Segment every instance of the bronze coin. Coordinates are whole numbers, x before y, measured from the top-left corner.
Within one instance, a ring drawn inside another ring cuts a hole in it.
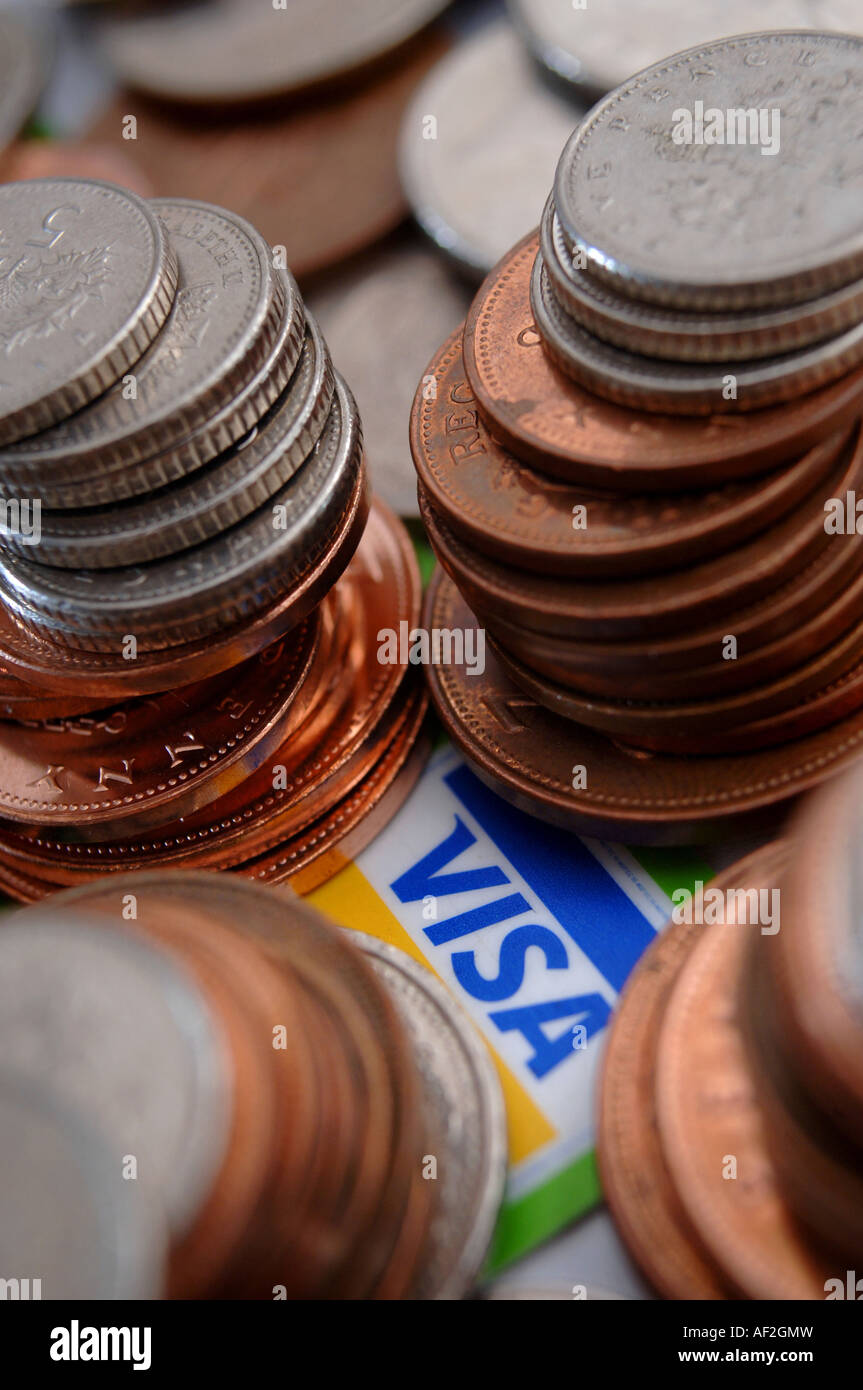
[[[731,692],[755,687],[775,680],[822,652],[860,624],[855,622],[863,608],[863,553],[853,537],[847,547],[827,547],[831,564],[816,561],[804,574],[750,609],[728,614],[724,623],[672,639],[623,643],[587,643],[531,632],[481,610],[477,615],[502,649],[539,676],[583,694],[656,701],[708,699],[720,690]],[[724,658],[722,652],[731,635],[737,643],[735,658]],[[863,657],[863,645],[856,654]]]
[[[781,1028],[800,1080],[814,1103],[825,1110],[859,1147],[863,1147],[863,1072],[859,1063],[863,1046],[863,1000],[859,921],[861,818],[861,774],[859,768],[832,782],[802,806],[795,824],[795,853],[788,867],[784,889],[783,929],[765,963],[770,972]]]
[[[569,830],[630,843],[677,844],[704,842],[733,826],[739,831],[760,826],[794,797],[845,769],[863,755],[863,714],[858,713],[831,728],[782,747],[745,755],[710,758],[673,757],[629,748],[550,713],[525,694],[505,675],[493,652],[487,654],[483,674],[469,673],[457,666],[431,666],[428,673],[433,703],[445,728],[481,778],[517,807]],[[476,629],[476,620],[450,580],[439,573],[432,582],[424,610],[423,626],[468,631]]]
[[[615,490],[707,488],[718,482],[755,475],[796,456],[855,420],[863,405],[863,369],[857,369],[839,381],[788,403],[738,415],[696,417],[666,416],[617,406],[579,387],[551,364],[543,349],[530,304],[530,279],[539,244],[538,233],[522,240],[488,277],[474,302],[464,335],[464,358],[467,377],[490,429],[507,448],[549,474]]]
[[[465,375],[460,334],[452,336],[432,361],[415,399],[411,420],[411,446],[422,494],[437,514],[469,545],[509,566],[515,564],[544,575],[572,575],[615,580],[624,575],[650,574],[702,560],[706,553],[734,549],[787,514],[832,473],[845,437],[839,433],[826,439],[781,472],[696,493],[667,495],[602,493],[587,486],[551,479],[525,465],[496,442],[478,411],[478,402]],[[436,383],[434,393],[426,388],[430,378]]]
[[[738,996],[751,928],[732,919],[708,927],[680,974],[666,1008],[657,1047],[655,1082],[658,1125],[663,1154],[683,1208],[726,1279],[746,1297],[757,1299],[823,1299],[829,1263],[802,1234],[778,1190],[768,1148],[765,1125],[741,1033]],[[775,884],[781,875],[782,856],[767,863],[757,880]],[[730,873],[734,889],[747,890],[753,879],[739,867]],[[761,854],[774,855],[770,846]]]
[[[184,815],[228,792],[281,743],[283,726],[311,665],[317,638],[317,622],[310,618],[294,633],[226,673],[158,695],[136,699],[94,714],[0,724],[0,813],[8,819],[33,824],[69,825],[98,839],[141,830]]]
[[[602,1189],[616,1223],[631,1253],[656,1289],[670,1299],[721,1299],[731,1297],[731,1290],[697,1236],[679,1200],[660,1145],[654,1085],[657,1043],[665,1010],[681,972],[699,940],[700,928],[694,924],[669,924],[653,941],[629,978],[616,1009],[604,1057],[600,1089],[597,1152]],[[712,886],[733,886],[747,862],[727,874],[718,877]]]
[[[680,755],[718,755],[746,752],[790,742],[821,731],[863,709],[863,663],[853,656],[863,646],[863,623],[859,623],[839,643],[804,666],[765,686],[714,699],[679,705],[629,700],[611,701],[583,694],[546,680],[490,640],[501,666],[517,687],[555,714],[600,731],[637,748]]]
[[[392,230],[407,216],[408,208],[399,178],[397,156],[401,120],[417,86],[450,45],[438,31],[432,31],[402,57],[401,61],[358,89],[309,101],[289,112],[235,113],[184,111],[178,114],[141,96],[123,92],[99,118],[86,137],[130,157],[160,197],[188,197],[230,207],[255,225],[271,244],[284,247],[289,268],[302,278],[351,256]],[[124,117],[130,112],[137,118],[137,139],[123,139]]]
[[[766,1122],[767,1141],[779,1187],[792,1212],[820,1246],[835,1252],[845,1265],[856,1260],[863,1245],[863,1179],[860,1148],[850,1143],[806,1092],[790,1058],[782,1036],[767,958],[773,938],[752,939],[743,974],[740,1019],[749,1062],[757,1089],[758,1101]]]

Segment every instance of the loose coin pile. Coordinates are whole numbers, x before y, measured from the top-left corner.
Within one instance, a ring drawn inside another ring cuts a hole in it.
[[[601,1093],[599,1159],[604,1192],[631,1252],[658,1290],[669,1298],[855,1299],[860,1290],[847,1288],[848,1270],[859,1269],[863,1248],[863,1067],[863,999],[858,918],[863,782],[858,768],[819,790],[801,810],[788,840],[767,847],[720,875],[651,946],[626,987],[608,1042]]]
[[[40,1276],[40,1298],[453,1299],[468,1293],[480,1270],[502,1196],[506,1151],[503,1103],[494,1067],[473,1027],[430,973],[390,945],[333,927],[292,895],[270,892],[220,874],[126,875],[63,895],[11,917],[0,936],[0,1003],[3,1190],[0,1194],[0,1265]]]
[[[776,33],[723,41],[675,57],[635,77],[595,107],[564,148],[540,233],[522,240],[485,280],[464,327],[437,354],[415,399],[411,433],[421,512],[442,570],[428,595],[425,622],[431,629],[486,630],[492,650],[481,676],[454,665],[431,671],[432,696],[448,731],[484,778],[525,808],[572,829],[624,839],[676,843],[712,836],[732,819],[762,816],[852,761],[863,751],[863,553],[852,503],[863,491],[863,319],[863,214],[851,150],[820,117],[827,92],[848,87],[840,119],[851,127],[863,112],[863,41],[837,35]],[[796,132],[766,157],[758,145],[676,144],[671,130],[695,90],[709,108],[774,108]]]
[[[356,847],[401,803],[419,769],[425,697],[416,673],[377,662],[378,632],[419,616],[419,577],[409,537],[384,505],[369,504],[357,407],[289,273],[251,225],[222,209],[185,200],[145,201],[101,183],[40,180],[0,187],[0,215],[14,264],[2,283],[9,304],[0,329],[10,350],[0,423],[0,485],[5,512],[0,559],[0,817],[0,876],[14,894],[30,899],[55,885],[138,864],[203,864],[280,882],[315,864],[308,886],[340,867],[337,841]]]

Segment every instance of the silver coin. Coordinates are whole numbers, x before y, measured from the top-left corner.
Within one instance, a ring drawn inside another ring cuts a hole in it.
[[[224,1157],[230,1122],[230,1081],[220,1037],[195,983],[165,954],[139,937],[40,909],[29,909],[9,919],[0,935],[0,1051],[4,1065],[37,1086],[53,1087],[68,1105],[86,1116],[109,1143],[114,1170],[121,1176],[127,1155],[137,1159],[137,1180],[161,1202],[174,1237],[189,1229],[207,1196]]]
[[[863,40],[838,35],[770,33],[725,40],[683,53],[640,74],[600,103],[570,140],[559,163],[553,192],[558,216],[571,244],[586,256],[586,268],[625,295],[684,308],[729,309],[787,305],[823,294],[863,274],[863,168],[858,159],[856,134],[863,120]],[[676,143],[675,135],[689,136],[681,112],[695,116],[695,101],[703,102],[703,113],[751,111],[765,119],[756,143]]]
[[[863,319],[863,281],[857,281],[831,294],[792,308],[733,314],[695,312],[690,314],[625,298],[609,286],[575,264],[571,248],[555,212],[553,199],[549,199],[542,221],[541,242],[543,257],[555,294],[564,309],[586,329],[611,344],[639,354],[679,361],[717,362],[776,356],[839,334]]]
[[[285,392],[243,440],[219,458],[169,488],[157,491],[145,499],[124,505],[71,512],[42,512],[38,563],[65,568],[101,569],[148,562],[197,546],[246,519],[290,480],[318,442],[331,408],[335,384],[329,352],[313,320],[307,320],[304,351]],[[0,522],[0,533],[7,548],[27,558],[32,549]],[[276,360],[282,348],[282,338],[276,346]]]
[[[700,0],[685,6],[673,0],[588,0],[581,6],[571,0],[507,0],[513,18],[534,56],[551,72],[592,96],[599,96],[626,81],[632,75],[672,54],[714,40],[750,32],[756,24],[763,29],[812,29],[854,33],[861,31],[861,12],[858,0],[762,0],[756,9],[749,0]]]
[[[199,639],[243,621],[290,591],[321,552],[353,496],[362,467],[362,435],[355,404],[343,380],[337,376],[335,395],[325,427],[308,460],[272,499],[245,521],[188,552],[146,565],[103,571],[56,570],[7,553],[2,560],[2,594],[9,607],[30,629],[56,642],[92,652],[121,650],[126,634],[135,635],[139,651],[159,650]]]
[[[416,476],[410,457],[408,423],[416,385],[436,348],[463,322],[470,305],[470,294],[431,250],[407,247],[385,253],[348,277],[340,276],[320,301],[312,301],[333,354],[356,397],[360,409],[372,488],[401,516],[417,516]]]
[[[484,28],[442,60],[420,86],[405,115],[400,142],[400,168],[404,186],[420,226],[445,251],[474,275],[485,275],[515,242],[538,224],[560,152],[585,109],[546,89],[510,25],[499,23]]]
[[[0,150],[12,141],[24,125],[37,104],[47,78],[50,54],[50,45],[46,30],[4,11],[0,16]]]
[[[734,363],[675,363],[632,354],[596,338],[566,313],[555,296],[541,253],[535,263],[531,284],[531,302],[537,329],[550,356],[567,375],[597,394],[616,403],[665,414],[732,414],[756,409],[786,401],[831,382],[863,361],[863,321],[829,341],[776,358]]]
[[[426,1299],[457,1299],[463,1297],[476,1281],[491,1240],[503,1194],[507,1165],[507,1134],[503,1097],[490,1054],[470,1020],[435,977],[403,952],[371,936],[345,929],[350,941],[361,948],[390,995],[413,1046],[420,1072],[428,1147],[437,1161],[436,1198],[429,1239],[415,1297]]]
[[[111,1144],[96,1132],[86,1113],[70,1112],[53,1091],[4,1069],[0,1079],[0,1278],[17,1281],[17,1297],[47,1300],[152,1300],[163,1296],[167,1258],[165,1224],[139,1183],[124,1180]]]
[[[93,477],[117,499],[154,488],[206,462],[240,439],[271,404],[285,384],[264,382],[254,402],[244,398],[244,388],[258,376],[280,334],[283,315],[288,314],[294,328],[281,358],[283,372],[291,373],[302,347],[303,315],[298,293],[274,268],[272,253],[263,238],[246,221],[223,210],[190,200],[170,199],[150,204],[166,229],[179,261],[177,298],[161,334],[130,376],[85,409],[52,429],[0,452],[0,480],[7,487],[41,497],[44,507],[76,507],[93,504]],[[224,411],[226,400],[242,399],[242,409]],[[156,456],[151,468],[136,466]]]
[[[65,179],[46,179],[0,185],[0,444],[6,445],[62,420],[108,389],[150,346],[171,311],[177,282],[177,264],[164,230],[151,209],[135,195],[100,182]]]
[[[175,7],[168,13],[112,19],[102,28],[102,39],[110,61],[126,84],[174,101],[218,103],[239,102],[296,91],[346,73],[401,45],[441,13],[450,0],[317,0],[291,0],[280,10],[267,0],[212,0],[206,5]]]

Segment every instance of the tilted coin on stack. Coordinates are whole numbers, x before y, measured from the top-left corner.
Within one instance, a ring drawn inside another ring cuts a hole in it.
[[[839,35],[779,32],[725,40],[680,54],[634,77],[594,108],[564,148],[541,229],[512,248],[481,287],[464,327],[438,353],[415,400],[411,433],[421,511],[441,568],[428,595],[425,622],[430,628],[486,629],[492,651],[481,676],[453,666],[431,670],[432,697],[445,726],[482,777],[523,808],[574,830],[635,842],[684,843],[781,814],[791,800],[863,754],[863,545],[851,512],[863,489],[863,191],[849,133],[863,114],[863,40]],[[704,141],[703,111],[746,115],[744,140]],[[839,86],[845,94],[838,109],[829,94]]]
[[[605,1057],[599,1125],[599,1161],[605,1195],[630,1249],[658,1290],[669,1298],[845,1299],[847,1269],[858,1268],[863,1251],[861,1160],[863,1156],[863,1002],[857,920],[863,779],[858,768],[816,792],[801,810],[788,838],[755,853],[705,887],[652,944],[624,991]]]
[[[10,268],[4,278],[7,367],[0,422],[0,709],[0,817],[0,877],[21,898],[138,862],[202,862],[278,881],[305,872],[308,887],[341,866],[340,841],[355,851],[407,795],[422,763],[426,697],[416,672],[378,663],[378,631],[418,620],[419,577],[410,540],[385,505],[369,502],[358,410],[290,273],[252,226],[224,209],[180,199],[149,203],[109,185],[71,180],[38,180],[0,187],[0,211]]]
[[[57,897],[10,918],[0,938],[0,1028],[5,1066],[0,1085],[4,1171],[15,1176],[0,1195],[0,1255],[4,1268],[41,1270],[41,1298],[454,1299],[469,1293],[482,1265],[502,1195],[507,1153],[503,1102],[494,1066],[472,1025],[430,973],[392,946],[334,926],[290,894],[277,894],[221,874],[126,874]],[[45,1212],[56,1209],[63,1219],[45,1226]]]

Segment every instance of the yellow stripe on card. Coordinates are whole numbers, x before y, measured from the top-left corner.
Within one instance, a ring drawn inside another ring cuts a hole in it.
[[[436,974],[429,962],[408,933],[355,864],[350,864],[334,877],[308,895],[308,901],[340,925],[372,935],[399,948]],[[521,1162],[556,1137],[555,1129],[495,1050],[484,1039],[489,1047],[503,1090],[508,1120],[511,1165]]]

